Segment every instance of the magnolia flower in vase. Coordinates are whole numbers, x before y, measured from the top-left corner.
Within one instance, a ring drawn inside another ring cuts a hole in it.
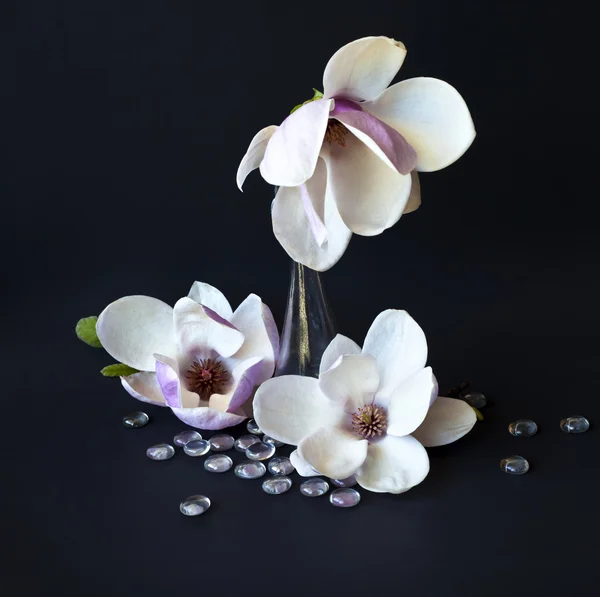
[[[171,408],[176,416],[190,426],[205,429],[220,429],[240,423],[250,415],[244,408],[256,386],[272,376],[278,351],[278,332],[270,311],[257,295],[250,294],[234,312],[226,298],[219,290],[205,283],[195,282],[188,296],[179,300],[173,308],[158,299],[145,296],[127,296],[109,304],[99,316],[96,326],[98,339],[109,354],[122,363],[139,371],[121,378],[122,384],[129,394],[142,401]]]
[[[423,481],[429,472],[429,460],[425,448],[446,444],[458,439],[470,431],[476,422],[475,412],[464,401],[437,396],[437,383],[430,367],[426,367],[427,345],[423,331],[405,311],[387,310],[378,316],[368,331],[363,347],[341,335],[336,336],[324,352],[318,379],[293,375],[278,377],[265,381],[257,391],[254,402],[254,416],[261,429],[271,437],[297,447],[290,457],[298,472],[304,476],[322,475],[338,479],[354,475],[361,487],[374,492],[402,493]]]
[[[237,180],[240,190],[249,173],[258,168],[266,182],[279,187],[272,209],[273,228],[275,236],[292,259],[318,271],[327,270],[337,262],[345,251],[353,233],[368,236],[380,234],[398,221],[403,213],[414,211],[421,203],[418,171],[429,172],[442,169],[456,161],[470,146],[475,136],[475,129],[466,103],[455,88],[441,80],[423,77],[406,80],[388,87],[404,61],[406,49],[402,43],[386,37],[366,37],[347,44],[335,53],[326,66],[323,78],[323,92],[315,91],[314,97],[293,110],[280,126],[267,126],[254,137],[238,168]]]

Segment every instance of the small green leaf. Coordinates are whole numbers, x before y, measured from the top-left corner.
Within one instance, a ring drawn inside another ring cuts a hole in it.
[[[483,414],[476,408],[475,407],[471,407],[474,411],[476,415],[477,419],[477,420],[482,421],[484,420]]]
[[[313,87],[314,94],[312,98],[302,103],[297,105],[291,110],[290,114],[292,114],[300,108],[307,104],[324,97],[323,93],[318,90],[314,88]]]
[[[314,95],[312,99],[314,100],[323,98],[324,96],[322,92],[314,88],[313,87]]]
[[[304,105],[304,103],[302,103],[297,105],[291,110],[290,114],[292,114]]]
[[[78,338],[87,344],[93,347],[102,348],[102,345],[97,335],[96,328],[98,317],[94,316],[90,316],[79,320],[76,325],[76,333]]]
[[[101,371],[101,375],[108,377],[116,377],[127,376],[139,372],[138,370],[131,367],[127,365],[121,363],[117,363],[104,367]]]

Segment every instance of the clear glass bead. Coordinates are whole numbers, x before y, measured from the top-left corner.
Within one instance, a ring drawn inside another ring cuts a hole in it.
[[[329,491],[329,484],[324,479],[318,478],[310,478],[303,482],[300,487],[300,491],[304,496],[311,497],[319,497],[325,494]]]
[[[173,457],[175,453],[175,449],[169,444],[164,443],[160,443],[150,447],[146,450],[146,454],[150,459],[158,461],[167,460]]]
[[[202,456],[208,453],[210,449],[210,444],[208,440],[201,439],[199,440],[193,440],[187,443],[183,446],[183,450],[187,455],[195,457]]]
[[[521,456],[514,455],[507,458],[502,459],[500,463],[500,467],[502,471],[512,475],[523,475],[529,471],[530,466],[527,460]]]
[[[204,463],[204,467],[208,472],[217,473],[223,473],[228,471],[232,468],[233,464],[232,459],[228,456],[224,454],[216,454],[210,456],[206,459]]]
[[[234,445],[235,449],[241,452],[245,452],[247,448],[256,443],[260,443],[261,439],[255,435],[243,435],[235,441]]]
[[[537,433],[538,429],[537,425],[534,421],[527,419],[522,419],[513,422],[509,424],[508,429],[510,434],[516,437],[530,437]]]
[[[340,488],[333,491],[330,495],[330,503],[335,506],[345,508],[356,506],[360,502],[361,496],[357,490],[350,488]]]
[[[255,461],[247,460],[237,465],[234,470],[234,474],[238,477],[242,479],[257,479],[263,476],[266,472],[266,468],[264,464],[259,461]]]
[[[196,440],[201,440],[202,438],[201,434],[194,430],[185,430],[175,435],[173,442],[176,446],[181,447],[185,446],[188,442]]]
[[[192,495],[180,503],[180,511],[187,516],[197,516],[202,514],[210,508],[211,503],[209,498],[203,495]]]
[[[280,475],[288,475],[292,473],[295,469],[289,458],[285,457],[273,457],[268,463],[268,469],[270,473],[277,476]]]
[[[587,431],[590,427],[590,423],[585,417],[578,415],[579,416],[574,416],[563,419],[560,423],[560,427],[563,432],[574,434],[583,433]]]
[[[212,451],[216,452],[220,452],[227,451],[233,448],[235,440],[232,435],[226,434],[217,434],[210,438],[210,446]]]
[[[145,426],[149,421],[149,416],[145,413],[141,411],[136,411],[124,416],[122,420],[124,426],[128,428],[140,428]]]
[[[245,454],[248,459],[253,460],[266,460],[272,457],[275,453],[276,448],[272,445],[261,442],[259,442],[249,446],[246,450]]]
[[[292,486],[292,482],[290,478],[285,476],[279,476],[275,477],[272,477],[263,481],[262,486],[263,491],[268,494],[273,495],[279,495],[284,493],[288,491]]]

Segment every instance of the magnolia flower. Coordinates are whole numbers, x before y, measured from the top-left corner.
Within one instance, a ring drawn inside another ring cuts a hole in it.
[[[280,126],[268,126],[255,136],[238,169],[237,181],[240,188],[249,173],[258,167],[265,181],[279,187],[272,209],[273,228],[276,237],[292,258],[314,269],[322,271],[334,265],[344,252],[353,233],[366,236],[379,234],[397,222],[402,214],[415,210],[420,205],[420,187],[417,171],[429,172],[444,168],[458,159],[470,146],[476,134],[467,105],[456,89],[441,80],[429,78],[408,79],[387,88],[405,60],[406,48],[402,43],[386,37],[366,37],[347,44],[335,53],[326,66],[323,80],[324,90],[292,113]]]
[[[100,315],[97,324],[98,337],[109,354],[119,361],[141,371],[121,379],[123,387],[134,397],[145,402],[170,407],[177,417],[190,426],[206,429],[220,429],[240,423],[248,416],[243,407],[256,386],[272,376],[278,349],[277,329],[269,308],[254,294],[249,295],[234,312],[222,292],[207,284],[195,281],[188,296],[179,300],[173,308],[157,299],[145,296],[128,296],[111,303]]]
[[[427,347],[425,336],[418,324],[404,311],[388,310],[377,316],[368,332],[362,349],[349,338],[339,335],[330,343],[323,355],[318,379],[298,376],[284,376],[268,380],[257,391],[254,402],[254,416],[261,429],[274,438],[297,447],[290,457],[300,475],[309,476],[321,474],[331,478],[344,478],[354,474],[361,487],[376,492],[402,493],[424,480],[429,470],[429,459],[425,447],[447,444],[458,439],[470,431],[476,420],[475,412],[464,401],[437,396],[437,383],[430,367],[426,367]]]

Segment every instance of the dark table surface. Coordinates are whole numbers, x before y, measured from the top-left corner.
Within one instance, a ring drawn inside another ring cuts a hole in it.
[[[10,155],[4,166],[2,333],[3,403],[1,422],[4,464],[1,493],[3,596],[86,595],[273,595],[366,594],[488,596],[558,594],[595,595],[600,533],[598,507],[598,429],[576,437],[559,432],[559,419],[576,413],[600,422],[597,378],[599,320],[595,288],[598,270],[596,128],[594,24],[583,4],[535,0],[318,4],[256,1],[249,3],[74,1],[24,1],[3,23],[3,94],[18,103],[3,115],[3,136]],[[322,277],[341,332],[360,342],[374,317],[385,308],[406,308],[427,332],[431,363],[443,389],[468,378],[494,402],[471,434],[454,445],[431,450],[431,473],[421,485],[400,496],[363,493],[360,506],[350,510],[333,509],[326,499],[305,499],[296,488],[279,498],[263,494],[259,483],[205,473],[201,461],[181,455],[161,464],[147,460],[144,449],[185,427],[166,409],[143,406],[98,372],[111,358],[77,341],[73,324],[124,294],[148,294],[173,304],[196,279],[216,285],[237,305],[250,291],[260,295],[281,324],[287,291],[288,260],[272,235],[269,213],[272,192],[256,173],[248,180],[244,195],[235,188],[235,171],[251,137],[263,126],[280,122],[294,105],[310,96],[330,55],[348,41],[372,33],[403,39],[409,51],[400,78],[428,75],[447,80],[461,91],[473,114],[479,137],[464,157],[449,169],[422,176],[423,207],[375,239],[355,236],[341,262]],[[193,493],[206,493],[214,503],[208,514],[191,520],[179,514],[179,501]],[[532,471],[521,478],[500,472],[500,459],[515,453],[529,458]],[[532,417],[541,429],[532,439],[513,439],[506,430],[510,420]],[[121,426],[122,415],[141,406],[153,418],[147,428],[131,431]]]

